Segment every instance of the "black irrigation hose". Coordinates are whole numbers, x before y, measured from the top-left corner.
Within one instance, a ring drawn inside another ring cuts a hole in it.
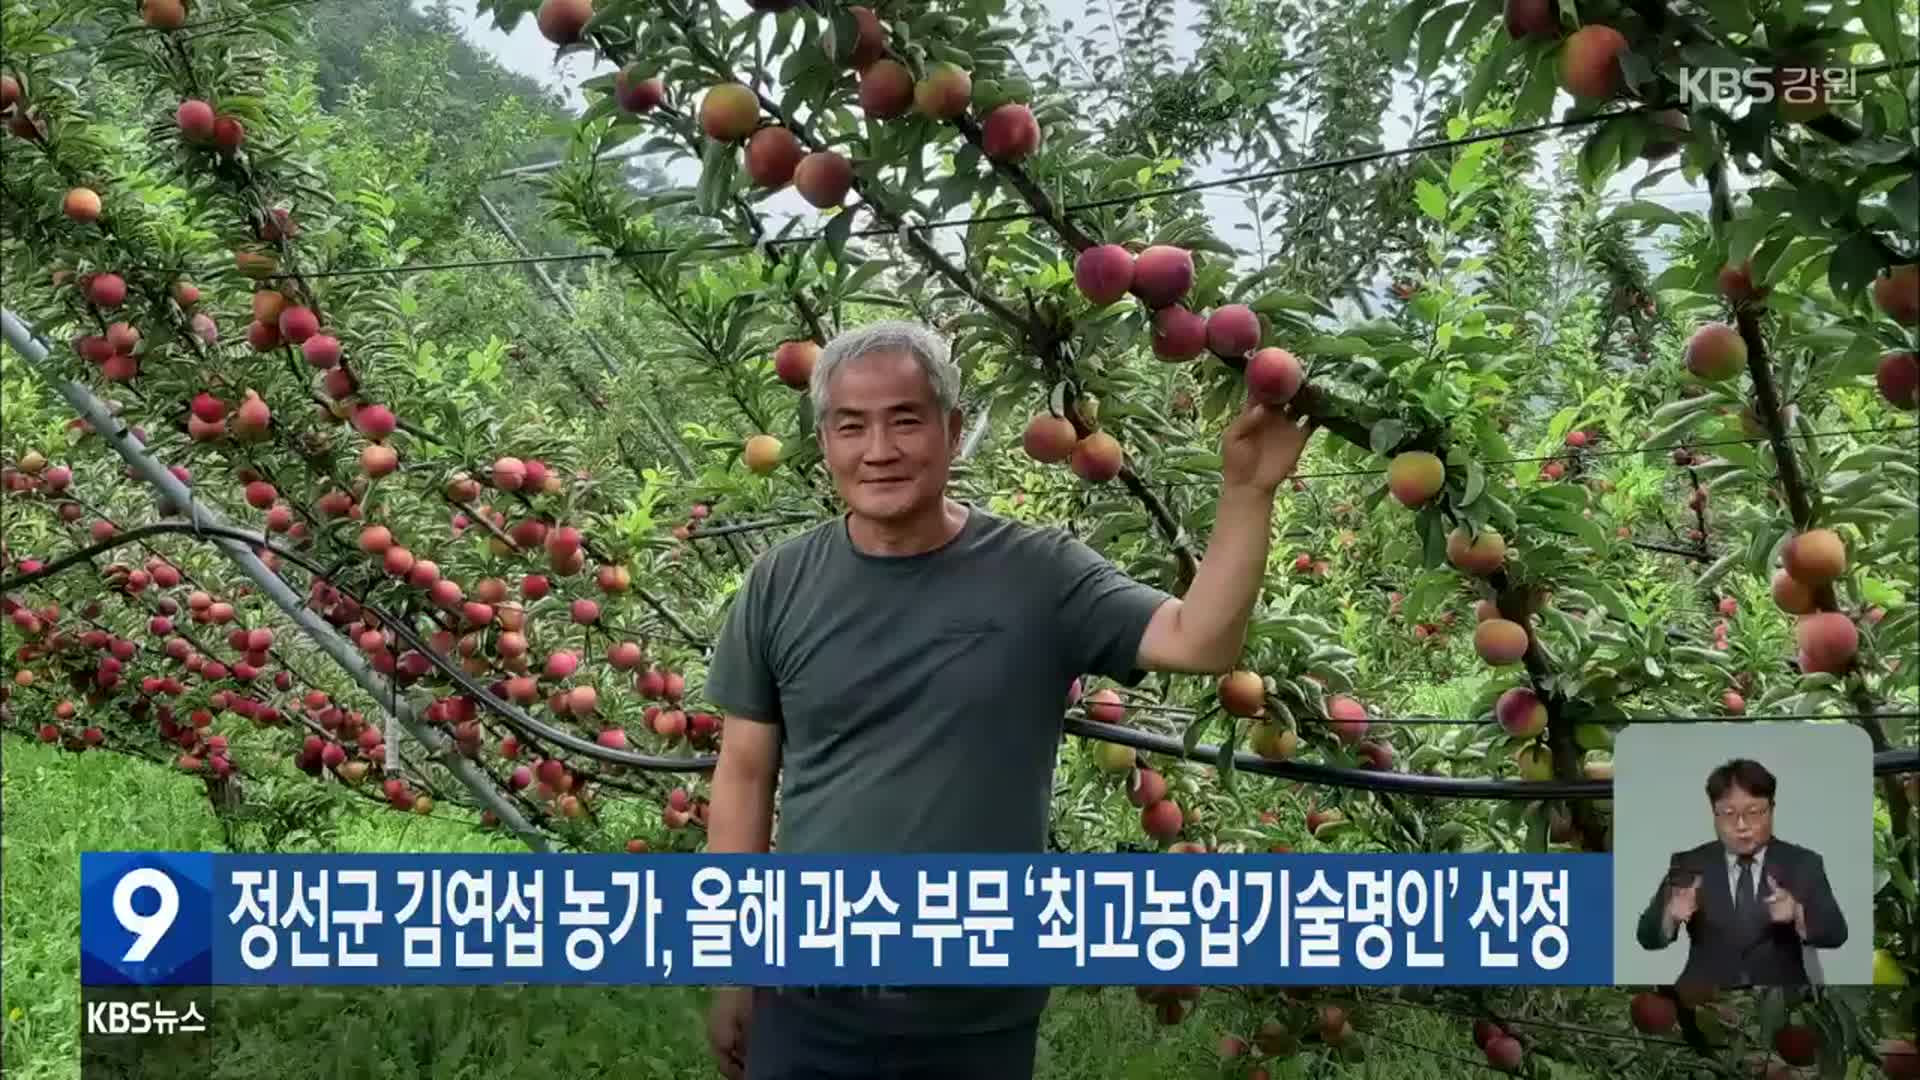
[[[653,771],[708,771],[718,762],[712,754],[698,758],[673,758],[610,749],[534,719],[515,706],[499,700],[483,686],[420,639],[406,623],[378,607],[354,597],[361,609],[374,615],[464,691],[515,728],[609,764],[620,764]],[[143,526],[115,536],[32,573],[0,583],[0,590],[39,579],[60,568],[74,564],[98,550],[136,541],[148,535],[171,533],[206,539],[222,537],[264,548],[326,581],[326,568],[303,555],[285,549],[262,534],[222,525],[160,522]]]
[[[466,693],[514,728],[606,764],[625,765],[648,771],[673,772],[706,772],[717,766],[717,755],[704,755],[692,758],[670,757],[611,749],[535,719],[514,705],[496,698],[489,690],[431,648],[402,621],[379,608],[361,603],[362,609],[371,612],[403,641],[419,652]]]
[[[1777,721],[1848,720],[1872,718],[1901,719],[1920,718],[1920,712],[1892,712],[1879,711],[1871,713],[1799,713],[1723,715],[1715,714],[1665,714],[1627,715],[1605,721],[1622,724],[1679,724],[1735,721],[1751,723]],[[1367,723],[1376,726],[1471,726],[1492,722],[1491,718],[1458,718],[1423,716],[1393,717],[1368,716]],[[1149,703],[1127,702],[1123,707],[1129,711],[1184,717],[1197,717],[1203,711],[1187,707]],[[1294,717],[1299,724],[1328,724],[1340,722],[1326,717]]]
[[[1579,780],[1519,781],[1437,776],[1273,760],[1242,752],[1233,755],[1235,770],[1317,785],[1442,798],[1472,798],[1528,801],[1542,799],[1609,799],[1613,797],[1612,781]],[[1064,723],[1066,733],[1121,744],[1149,752],[1213,764],[1219,757],[1219,747],[1202,744],[1189,753],[1178,738],[1069,716]],[[1888,750],[1874,756],[1874,775],[1920,772],[1920,749]]]
[[[1612,781],[1519,781],[1449,777],[1271,760],[1247,752],[1233,755],[1235,770],[1324,786],[1442,798],[1472,798],[1531,801],[1541,799],[1611,799]],[[597,761],[662,772],[707,772],[717,766],[718,755],[680,758],[611,750],[535,719],[513,705],[499,700],[477,681],[429,647],[403,621],[363,601],[359,603],[469,695],[514,727]],[[1219,757],[1219,747],[1201,744],[1189,752],[1177,738],[1070,716],[1063,720],[1064,732],[1160,754],[1213,764]],[[109,539],[129,543],[145,535],[168,532],[201,537],[220,536],[262,547],[316,575],[323,574],[317,562],[282,548],[262,534],[225,526],[157,522]],[[1874,756],[1874,775],[1920,772],[1920,749],[1885,751]],[[70,566],[79,556],[67,556]]]
[[[1628,724],[1675,724],[1729,722],[1749,723],[1828,720],[1887,719],[1920,719],[1920,711],[1901,712],[1878,711],[1871,713],[1806,713],[1742,714],[1737,717],[1718,714],[1653,714],[1624,716],[1608,722]],[[0,593],[34,583],[124,544],[143,541],[147,536],[192,531],[191,524],[160,522],[114,533],[112,537],[61,557],[33,572],[0,581]],[[1484,719],[1425,716],[1371,717],[1367,723],[1377,726],[1473,726],[1490,722]],[[1199,716],[1201,710],[1152,702],[1126,702],[1123,707],[1130,711],[1185,717]],[[331,583],[333,576],[317,563],[269,544],[265,545]],[[233,539],[252,540],[259,535],[207,525],[201,532],[229,534]],[[1327,717],[1296,717],[1296,723],[1317,724],[1336,722]],[[430,652],[415,636],[408,644]],[[470,677],[461,669],[462,679]]]

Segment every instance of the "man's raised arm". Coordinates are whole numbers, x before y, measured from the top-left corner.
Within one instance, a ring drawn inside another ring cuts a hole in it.
[[[1154,615],[1141,639],[1138,662],[1144,670],[1215,674],[1228,672],[1243,652],[1251,615],[1266,573],[1275,491],[1292,474],[1314,430],[1311,421],[1278,408],[1250,404],[1226,431],[1222,443],[1222,483],[1213,533],[1193,581],[1183,598],[1165,604]]]

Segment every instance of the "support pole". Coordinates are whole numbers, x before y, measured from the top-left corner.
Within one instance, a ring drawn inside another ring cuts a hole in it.
[[[487,178],[490,181],[545,174],[554,171],[567,164],[570,160],[564,158],[548,160],[505,169]],[[593,159],[596,163],[622,160],[643,155],[650,152],[641,144],[597,156]]]
[[[515,805],[498,791],[487,774],[457,752],[448,738],[414,716],[410,707],[386,680],[371,670],[339,633],[305,605],[286,581],[268,567],[243,542],[218,537],[212,541],[270,599],[394,719],[448,768],[502,824],[535,852],[551,852],[549,839],[523,816]],[[46,364],[51,350],[9,309],[0,309],[0,332],[7,344],[22,354],[28,368],[64,398],[144,481],[181,507],[188,520],[197,525],[226,525],[219,516],[194,498],[190,489],[156,461],[90,390],[53,372]]]
[[[992,408],[983,406],[972,430],[965,435],[958,456],[960,461],[970,460],[983,440],[988,427]]]

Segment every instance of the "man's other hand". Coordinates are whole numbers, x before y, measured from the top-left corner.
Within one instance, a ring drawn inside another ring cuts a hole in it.
[[[743,1080],[746,1073],[748,1027],[752,1006],[752,992],[750,988],[723,988],[716,989],[709,1009],[708,1022],[708,1035],[710,1046],[722,1075],[729,1080]]]
[[[1684,924],[1691,920],[1698,909],[1698,879],[1692,883],[1684,886],[1670,886],[1665,911],[1666,918],[1673,924]]]
[[[1796,922],[1801,912],[1801,904],[1781,884],[1777,877],[1770,874],[1768,878],[1769,892],[1763,899],[1768,908],[1771,922],[1779,924]]]

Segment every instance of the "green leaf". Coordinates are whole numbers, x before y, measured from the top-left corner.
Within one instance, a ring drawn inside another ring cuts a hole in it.
[[[1382,36],[1382,52],[1397,64],[1405,62],[1409,57],[1413,34],[1419,23],[1436,7],[1435,0],[1413,0],[1401,6],[1389,22]]]
[[[1745,562],[1749,572],[1755,576],[1765,579],[1771,579],[1774,552],[1790,531],[1790,525],[1774,521],[1765,521],[1758,524],[1749,538],[1745,556]]]
[[[1737,563],[1736,554],[1730,553],[1721,557],[1712,564],[1701,574],[1696,583],[1699,588],[1704,589],[1711,588],[1730,572]]]
[[[1870,165],[1884,165],[1899,161],[1915,151],[1913,144],[1895,139],[1864,139],[1848,144],[1845,148],[1846,155],[1863,164]]]
[[[1556,68],[1557,49],[1542,49],[1536,55],[1525,86],[1512,106],[1512,123],[1522,123],[1540,118],[1550,109],[1559,90]]]
[[[1488,153],[1495,144],[1487,142],[1469,146],[1459,153],[1449,171],[1448,178],[1448,189],[1456,195],[1466,194],[1480,187],[1484,161]]]
[[[1460,107],[1463,113],[1470,115],[1476,111],[1496,82],[1504,79],[1513,63],[1514,53],[1525,48],[1525,43],[1503,34],[1497,38],[1494,45],[1480,63],[1467,89],[1463,95]]]
[[[1524,850],[1529,853],[1546,853],[1548,846],[1549,833],[1548,824],[1548,816],[1543,807],[1535,807],[1530,810]]]
[[[1672,448],[1684,441],[1686,436],[1708,415],[1705,411],[1696,411],[1684,415],[1662,428],[1657,429],[1648,435],[1645,442],[1648,457],[1671,452]]]
[[[1234,724],[1230,729],[1228,737],[1221,742],[1216,754],[1215,761],[1217,776],[1223,789],[1230,793],[1234,791],[1234,778],[1236,774],[1235,752],[1240,742],[1240,725]]]
[[[1584,143],[1579,160],[1579,173],[1584,183],[1596,188],[1612,175],[1619,163],[1624,142],[1628,133],[1640,129],[1632,117],[1611,119],[1603,125]]]
[[[825,231],[824,241],[827,250],[836,262],[844,261],[845,247],[851,232],[855,215],[851,210],[843,210],[836,214]]]
[[[1419,27],[1419,54],[1416,67],[1417,73],[1422,79],[1431,74],[1447,44],[1450,32],[1470,11],[1469,4],[1461,3],[1441,9]]]
[[[1459,579],[1452,570],[1430,570],[1423,573],[1404,595],[1402,605],[1403,618],[1414,623],[1425,621],[1427,615],[1437,603],[1452,595],[1458,587]]]
[[[1728,227],[1728,246],[1727,263],[1736,265],[1746,262],[1779,219],[1777,215],[1763,212],[1757,205],[1750,213],[1733,221]]]
[[[725,202],[731,190],[736,168],[736,158],[731,145],[710,140],[702,158],[702,169],[697,191],[697,206],[707,213],[715,213]]]
[[[1449,43],[1452,51],[1457,54],[1465,54],[1471,52],[1476,40],[1495,16],[1500,14],[1504,5],[1502,0],[1475,0],[1456,29]],[[1509,40],[1508,36],[1503,33],[1496,36],[1497,42]]]
[[[1632,622],[1639,613],[1638,608],[1633,605],[1613,586],[1598,578],[1589,576],[1582,579],[1582,587],[1612,615],[1623,622]]]
[[[1871,282],[1883,265],[1879,248],[1870,232],[1862,230],[1849,235],[1834,251],[1828,269],[1829,287],[1836,296],[1849,300]]]
[[[1448,199],[1446,193],[1436,183],[1423,179],[1416,181],[1416,201],[1419,208],[1427,217],[1437,222],[1445,222],[1448,214]]]
[[[1920,233],[1920,175],[1910,176],[1889,192],[1887,199],[1888,210],[1892,214],[1903,233],[1910,236]]]
[[[1607,217],[1609,221],[1648,221],[1664,225],[1684,226],[1691,218],[1664,205],[1644,200],[1636,200],[1623,204]]]
[[[1407,427],[1402,421],[1392,418],[1385,418],[1375,423],[1369,431],[1370,447],[1375,454],[1384,456],[1396,448],[1407,433]]]
[[[1475,503],[1484,491],[1486,483],[1485,471],[1478,458],[1469,459],[1462,498],[1457,505],[1462,509]]]
[[[1182,744],[1185,751],[1189,754],[1194,753],[1205,730],[1211,722],[1214,713],[1208,711],[1195,716],[1188,724],[1187,728],[1183,735]]]
[[[1776,247],[1770,243],[1761,247],[1754,256],[1752,275],[1756,284],[1772,285],[1783,281],[1792,270],[1813,257],[1827,253],[1833,247],[1830,238],[1823,234],[1814,236],[1795,236],[1782,247]]]
[[[1303,350],[1309,354],[1325,356],[1343,356],[1347,357],[1368,354],[1374,347],[1363,339],[1347,336],[1319,336],[1311,339]]]
[[[1749,0],[1701,0],[1702,5],[1711,15],[1715,24],[1726,32],[1738,35],[1749,34],[1753,28],[1753,19]]]
[[[1431,506],[1421,511],[1419,518],[1423,541],[1423,564],[1428,567],[1437,567],[1445,564],[1447,530],[1445,521],[1437,508]]]
[[[1861,0],[1854,5],[1855,12],[1862,18],[1870,35],[1889,61],[1898,61],[1910,58],[1914,50],[1914,43],[1901,28],[1897,4],[1882,2],[1878,0]]]
[[[1684,398],[1665,404],[1653,412],[1648,421],[1650,427],[1656,429],[1675,422],[1681,418],[1692,414],[1703,413],[1714,407],[1716,403],[1710,396],[1703,395],[1692,398]]]

